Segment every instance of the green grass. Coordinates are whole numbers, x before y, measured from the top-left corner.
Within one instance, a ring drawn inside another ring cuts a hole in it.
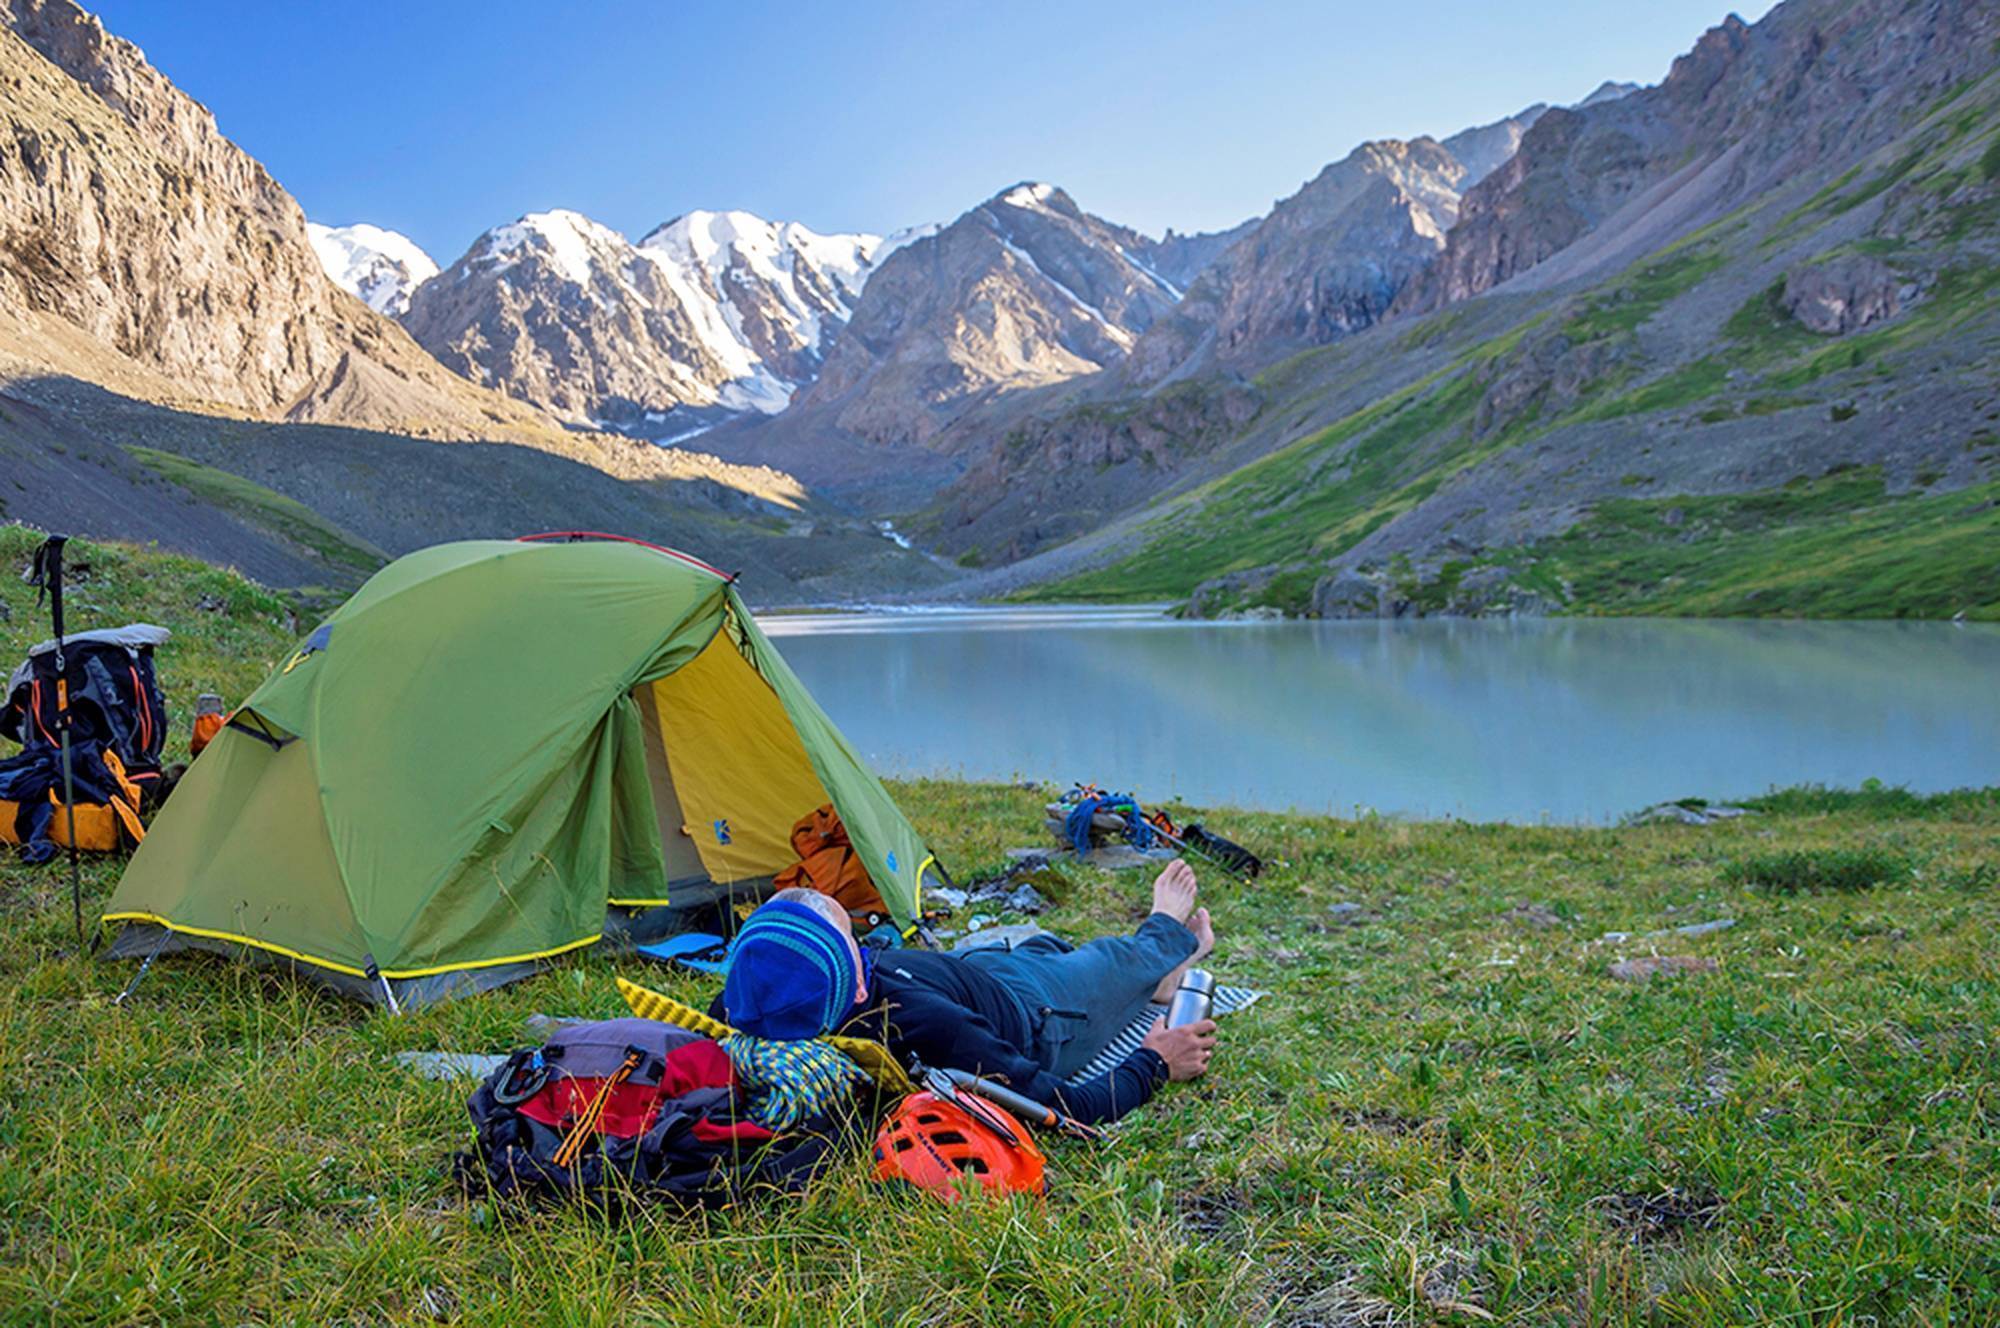
[[[1275,862],[1254,886],[1204,879],[1221,937],[1214,968],[1273,996],[1227,1022],[1211,1076],[1171,1088],[1098,1147],[1052,1141],[1050,1197],[943,1209],[872,1185],[858,1157],[806,1196],[706,1215],[519,1210],[461,1199],[444,1160],[468,1141],[464,1086],[414,1079],[389,1061],[401,1049],[509,1050],[529,1013],[623,1014],[611,978],[625,972],[701,1000],[711,984],[590,952],[504,990],[396,1019],[255,969],[189,955],[163,959],[124,1007],[110,1004],[133,969],[76,953],[63,872],[0,862],[0,1320],[85,1326],[144,1323],[1231,1324],[1982,1322],[2000,1295],[2000,1216],[1995,1209],[2000,896],[2000,790],[1923,798],[1880,790],[1772,792],[1758,815],[1711,827],[1560,828],[1211,812],[1208,819]],[[194,691],[242,695],[291,644],[284,603],[228,575],[160,555],[78,544],[77,628],[145,616],[176,632],[160,656],[180,745]],[[960,877],[979,876],[1038,833],[1042,793],[1015,788],[918,781],[893,790]],[[1825,860],[1888,843],[1923,869],[1861,893],[1781,893],[1729,880],[1730,863],[1790,852]],[[1078,937],[1129,926],[1144,910],[1142,880],[1078,872],[1047,923]],[[1717,970],[1633,987],[1606,975],[1613,959],[1655,951],[1713,958]],[[0,576],[0,658],[13,659],[41,630],[27,588]],[[1735,927],[1699,937],[1604,941],[1721,917]],[[89,903],[105,899],[119,864],[87,865]],[[0,529],[0,571],[19,563],[29,536]]]
[[[1162,533],[1136,554],[1113,567],[1033,589],[1031,597],[1053,599],[1148,599],[1186,594],[1197,581],[1232,570],[1292,560],[1314,552],[1337,553],[1432,492],[1453,464],[1463,464],[1472,450],[1463,429],[1483,389],[1475,374],[1463,369],[1447,369],[1383,399],[1324,430],[1258,460],[1183,501]],[[1411,453],[1421,442],[1443,436],[1418,459]]]
[[[1562,324],[1561,332],[1573,345],[1630,335],[1671,300],[1689,290],[1726,263],[1729,255],[1718,245],[1699,243],[1674,247],[1662,257],[1640,265],[1601,294],[1591,298],[1580,311]]]
[[[1840,338],[1783,368],[1766,374],[1762,381],[1770,391],[1790,392],[1831,374],[1859,369],[1889,353],[1951,333],[1969,320],[1990,310],[1995,288],[2000,286],[2000,265],[1965,265],[1943,270],[1920,302],[1903,317],[1875,328]]]
[[[1875,846],[1833,848],[1799,849],[1754,854],[1725,864],[1721,878],[1731,885],[1752,887],[1784,893],[1827,891],[1862,891],[1909,878],[1912,868],[1906,854]]]
[[[1873,618],[1966,616],[2000,620],[2000,484],[1985,484],[1945,494],[1889,495],[1877,469],[1842,471],[1773,490],[1729,496],[1607,500],[1565,534],[1524,549],[1495,552],[1489,561],[1529,569],[1523,578],[1552,595],[1568,584],[1570,610],[1582,613]]]
[[[1833,814],[1889,820],[1974,818],[1991,815],[2000,817],[2000,788],[1965,789],[1922,795],[1905,788],[1868,779],[1857,789],[1830,788],[1822,785],[1803,785],[1777,790],[1744,801],[1742,805],[1759,811],[1788,816]]]
[[[126,450],[149,469],[218,507],[284,539],[321,559],[335,575],[356,584],[386,563],[388,555],[369,542],[345,530],[295,500],[246,479],[173,454],[139,446],[128,446]]]

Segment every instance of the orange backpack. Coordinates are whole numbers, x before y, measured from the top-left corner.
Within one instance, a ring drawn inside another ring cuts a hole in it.
[[[844,826],[832,805],[827,803],[797,822],[792,829],[790,841],[802,860],[774,876],[774,889],[809,888],[830,896],[853,916],[887,919],[887,906],[852,846]]]

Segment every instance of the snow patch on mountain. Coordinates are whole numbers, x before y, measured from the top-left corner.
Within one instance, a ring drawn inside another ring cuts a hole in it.
[[[558,209],[546,212],[529,214],[510,224],[489,230],[471,256],[473,265],[506,266],[518,261],[525,250],[533,249],[545,254],[561,277],[588,290],[601,269],[598,260],[630,248],[622,235],[572,210]]]
[[[906,246],[938,235],[943,228],[943,223],[932,222],[899,229],[892,232],[880,241],[873,253],[871,271],[880,269],[891,254]]]
[[[307,230],[311,245],[326,274],[338,285],[358,297],[374,311],[395,317],[407,307],[411,290],[438,273],[437,263],[417,243],[396,232],[364,223],[335,227],[308,221]]]
[[[795,222],[776,223],[740,210],[716,212],[697,210],[667,222],[640,239],[638,251],[658,265],[669,285],[689,310],[703,345],[734,377],[720,389],[719,403],[728,409],[773,414],[786,408],[796,387],[811,378],[836,331],[846,323],[874,265],[882,237],[866,234],[821,234]]]

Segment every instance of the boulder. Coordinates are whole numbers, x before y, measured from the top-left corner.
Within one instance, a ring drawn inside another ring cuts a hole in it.
[[[1792,269],[1786,274],[1782,302],[1784,308],[1808,329],[1820,335],[1843,336],[1897,315],[1902,307],[1902,280],[1879,260],[1861,255],[1844,255],[1828,261]]]
[[[1372,618],[1394,616],[1387,587],[1360,572],[1350,570],[1335,573],[1322,578],[1315,584],[1311,598],[1311,615],[1317,618]]]

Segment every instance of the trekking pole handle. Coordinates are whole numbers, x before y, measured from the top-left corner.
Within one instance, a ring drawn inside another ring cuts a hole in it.
[[[1044,1128],[1053,1129],[1080,1139],[1094,1142],[1102,1139],[1102,1132],[1063,1113],[998,1084],[962,1070],[945,1069],[938,1072],[949,1079],[955,1087],[980,1095]]]

